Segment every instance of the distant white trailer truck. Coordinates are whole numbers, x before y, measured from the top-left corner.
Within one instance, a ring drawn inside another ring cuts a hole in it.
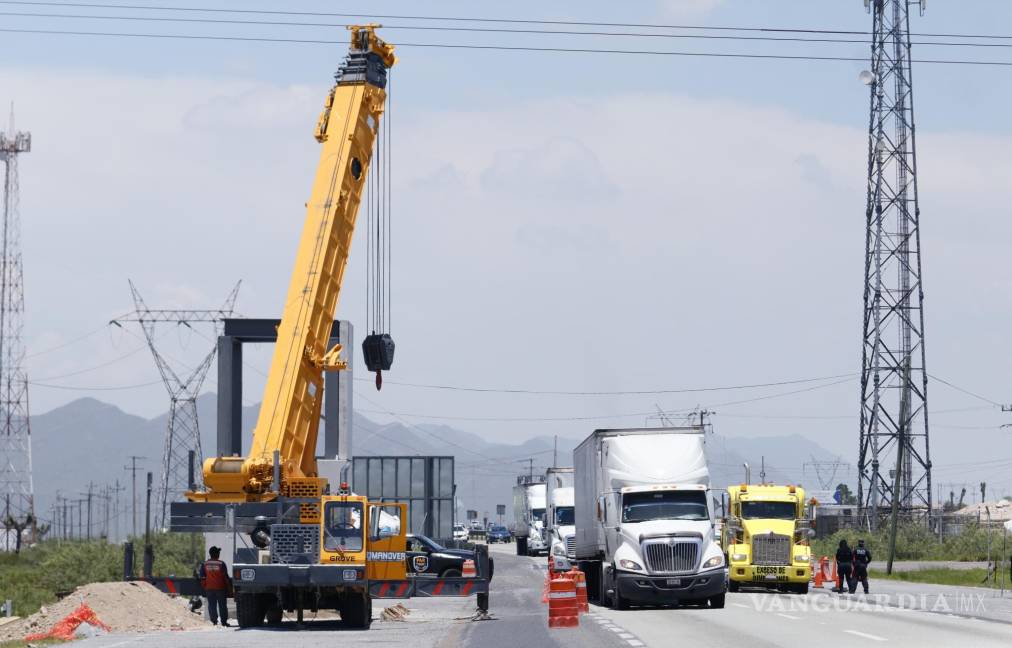
[[[586,573],[589,595],[619,610],[634,604],[694,604],[714,608],[724,608],[728,577],[726,563],[717,538],[705,449],[705,434],[701,428],[670,428],[598,429],[574,450],[575,486],[575,558],[580,569]]]
[[[574,500],[574,468],[552,468],[546,470],[546,497],[547,507],[544,531],[544,543],[548,548],[554,571],[567,571],[571,568],[575,541]]]
[[[514,523],[513,534],[516,540],[517,555],[537,555],[547,551],[543,536],[543,532],[546,509],[546,485],[543,475],[522,475],[517,478],[517,484],[513,490],[514,514]]]

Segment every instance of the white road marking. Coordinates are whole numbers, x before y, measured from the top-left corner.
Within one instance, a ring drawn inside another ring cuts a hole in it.
[[[623,639],[624,640],[635,639],[634,635],[628,633],[623,631],[618,633],[619,638]]]
[[[638,647],[646,646],[645,645],[642,641],[635,639],[626,640],[629,645],[639,648]]]
[[[800,620],[800,617],[798,617],[782,613],[778,613],[778,616],[788,619],[795,620]]]
[[[748,609],[751,607],[749,606],[738,603],[733,603],[732,605],[736,606],[736,607]]]
[[[844,632],[857,636],[871,640],[883,642],[887,641],[887,639],[882,637],[854,630],[844,630]]]

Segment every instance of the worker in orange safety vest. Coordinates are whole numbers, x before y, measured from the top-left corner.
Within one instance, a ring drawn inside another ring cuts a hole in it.
[[[220,617],[222,626],[228,627],[228,617],[227,602],[228,594],[231,588],[231,581],[226,564],[219,559],[221,549],[213,545],[209,550],[210,558],[201,564],[199,570],[199,577],[208,602],[208,611],[212,624],[217,625]]]

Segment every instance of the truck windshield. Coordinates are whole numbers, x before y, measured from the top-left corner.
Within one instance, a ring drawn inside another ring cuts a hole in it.
[[[709,520],[706,495],[703,491],[649,491],[651,492],[629,493],[622,496],[622,522],[638,522],[667,519],[682,520]]]
[[[533,520],[536,522],[545,522],[545,514],[546,510],[543,508],[532,509]]]
[[[796,518],[796,504],[792,502],[758,501],[747,501],[742,503],[742,512],[741,517],[744,519],[775,519],[792,520]]]
[[[327,502],[325,507],[324,528],[325,535],[324,548],[329,551],[361,551],[363,546],[363,507],[361,502]]]
[[[555,524],[561,526],[574,525],[574,507],[556,507],[555,512]]]

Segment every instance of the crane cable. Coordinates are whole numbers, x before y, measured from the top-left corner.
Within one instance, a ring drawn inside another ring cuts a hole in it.
[[[391,171],[391,127],[390,118],[392,71],[388,69],[385,106],[376,135],[374,158],[367,176],[366,199],[367,260],[366,295],[366,330],[373,334],[390,333],[391,325],[390,309],[391,261],[392,246],[391,241],[392,210]]]

